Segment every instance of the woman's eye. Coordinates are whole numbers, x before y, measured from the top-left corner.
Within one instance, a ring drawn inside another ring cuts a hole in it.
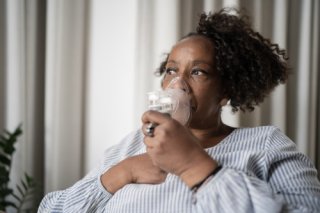
[[[201,75],[205,75],[208,73],[206,71],[199,69],[195,69],[191,71],[191,75],[199,75],[197,76]]]
[[[175,68],[166,68],[165,73],[168,75],[173,75],[177,73],[175,72],[177,72]]]

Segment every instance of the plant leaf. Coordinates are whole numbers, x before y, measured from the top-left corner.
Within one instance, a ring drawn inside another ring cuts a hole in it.
[[[26,183],[22,180],[21,179],[21,183],[25,191],[28,191],[28,188]]]
[[[21,135],[23,133],[22,128],[22,124],[19,124],[17,128],[15,130],[13,134],[17,136]]]
[[[4,177],[9,179],[9,172],[7,168],[6,169],[5,165],[0,165],[0,177]]]
[[[18,184],[17,186],[16,184],[16,187],[22,197],[24,196],[24,192],[23,191]]]
[[[3,150],[5,146],[5,143],[4,142],[0,140],[0,146]]]
[[[4,137],[12,135],[9,131],[5,129],[3,135],[4,133]]]
[[[10,173],[12,160],[12,156],[16,149],[14,145],[17,141],[18,136],[22,135],[21,123],[12,133],[6,130],[2,131],[4,132],[0,134],[0,209],[5,211],[6,207],[11,206],[18,210],[19,209],[15,203],[5,199],[9,195],[13,195],[14,199],[18,201],[18,203],[23,203],[23,196],[28,195],[27,188],[28,190],[28,183],[25,181],[21,181],[23,187],[17,186],[18,191],[22,197],[20,197],[16,194],[14,194],[12,189],[8,185],[10,178]],[[26,189],[25,193],[22,188]]]
[[[13,190],[8,188],[5,188],[1,189],[1,196],[5,197],[11,194],[12,194]]]
[[[15,203],[8,201],[2,201],[0,205],[3,206],[11,206],[15,208],[16,210],[17,208],[17,207]]]
[[[28,184],[28,185],[32,183],[33,181],[34,180],[30,177],[32,176],[29,176],[26,172],[25,174],[25,178]]]
[[[3,142],[7,141],[8,140],[5,136],[1,135],[0,136],[0,141]]]
[[[8,147],[4,147],[4,149],[3,149],[5,153],[8,153],[6,154],[12,155],[14,153],[15,149],[15,147],[13,146],[6,146]]]
[[[0,163],[0,176],[3,175],[9,175],[7,174],[9,172],[5,165],[1,165]],[[7,173],[5,173],[6,171]]]
[[[4,155],[0,155],[0,162],[6,165],[10,166],[11,165],[11,161],[8,157]]]
[[[22,201],[20,197],[13,193],[12,192],[12,196],[20,202]]]
[[[9,180],[9,176],[8,171],[4,170],[6,171],[1,170],[2,174],[1,172],[0,179],[0,186],[5,185],[7,186],[10,179]]]

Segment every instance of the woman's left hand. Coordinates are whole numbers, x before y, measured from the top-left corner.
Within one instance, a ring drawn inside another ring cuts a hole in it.
[[[163,170],[181,177],[184,182],[189,186],[190,186],[205,177],[217,167],[217,163],[203,150],[197,138],[193,136],[191,132],[177,121],[173,119],[168,115],[155,111],[148,111],[143,114],[142,119],[143,125],[142,130],[146,136],[144,142],[147,148],[147,152],[154,164]],[[147,136],[146,129],[147,125],[151,123],[157,124],[154,130],[153,136]]]

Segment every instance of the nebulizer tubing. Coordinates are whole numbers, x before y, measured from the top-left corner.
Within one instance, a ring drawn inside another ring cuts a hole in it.
[[[161,91],[154,91],[148,93],[148,109],[158,111],[162,113],[166,113],[183,125],[187,125],[190,119],[191,115],[190,92],[189,88],[186,82],[180,77],[173,78],[165,89]],[[148,136],[153,136],[153,132],[157,124],[149,123],[146,128],[146,132]]]

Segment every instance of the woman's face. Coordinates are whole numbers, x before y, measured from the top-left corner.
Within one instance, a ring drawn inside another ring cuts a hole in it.
[[[219,119],[220,119],[219,115],[221,98],[219,80],[216,75],[214,57],[214,49],[213,45],[209,40],[202,36],[191,36],[180,41],[173,47],[169,55],[165,71],[165,75],[163,81],[163,88],[166,88],[172,79],[178,76],[186,82],[189,88],[191,98],[192,114],[192,118],[189,124],[189,128],[202,129],[211,128],[216,126]]]

